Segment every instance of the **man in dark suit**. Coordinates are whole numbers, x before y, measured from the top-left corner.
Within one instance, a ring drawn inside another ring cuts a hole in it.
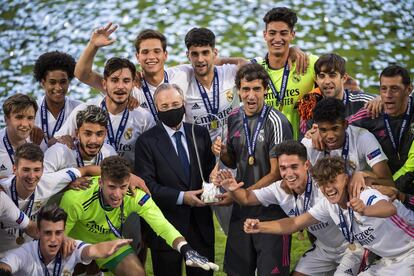
[[[200,200],[199,196],[202,192],[202,180],[197,162],[191,124],[182,122],[185,111],[183,94],[181,89],[175,84],[161,84],[154,93],[154,99],[159,119],[157,125],[142,134],[136,142],[135,155],[135,172],[144,179],[149,188],[153,198],[162,211],[164,215],[183,235],[193,248],[210,260],[214,260],[214,229],[211,209]],[[173,250],[156,234],[149,229],[147,239],[151,252],[154,275],[175,275],[180,276],[182,272],[182,257],[178,252]],[[209,175],[215,164],[215,158],[211,150],[211,142],[209,134],[206,128],[195,125],[194,129],[195,139],[200,157],[204,179],[208,179]],[[212,275],[212,272],[196,268],[186,267],[187,275]]]

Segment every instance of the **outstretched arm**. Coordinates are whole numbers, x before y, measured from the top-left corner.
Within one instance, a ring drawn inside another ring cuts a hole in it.
[[[75,71],[75,76],[82,82],[92,87],[104,92],[102,84],[102,77],[99,73],[92,71],[92,67],[94,58],[99,48],[112,44],[115,40],[109,37],[117,28],[117,25],[112,25],[112,23],[108,23],[105,27],[102,27],[93,31],[89,42],[80,57],[76,64]]]
[[[132,241],[132,239],[118,239],[116,240],[108,241],[86,246],[87,247],[83,249],[81,254],[81,258],[83,262],[87,262],[100,258],[106,258],[110,256],[120,249],[123,246],[130,244]]]
[[[265,221],[260,221],[257,219],[246,219],[244,223],[244,231],[249,234],[262,233],[283,235],[281,234],[290,234],[296,232],[314,224],[318,223],[320,222],[307,212],[297,217],[279,219],[281,220]]]

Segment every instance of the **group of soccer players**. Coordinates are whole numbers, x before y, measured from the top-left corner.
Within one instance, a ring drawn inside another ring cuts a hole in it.
[[[112,275],[145,275],[146,247],[151,249],[154,275],[182,275],[181,262],[185,261],[187,275],[211,275],[220,268],[214,262],[214,240],[211,208],[215,213],[227,239],[223,271],[229,275],[377,275],[414,275],[414,111],[411,80],[407,69],[393,64],[384,69],[379,76],[379,97],[366,93],[351,85],[344,58],[330,52],[320,57],[306,54],[291,44],[295,37],[296,14],[290,8],[272,8],[264,17],[265,29],[263,33],[268,51],[265,55],[248,60],[240,57],[218,57],[214,33],[206,28],[193,28],[184,36],[189,63],[168,68],[164,66],[168,56],[166,36],[155,30],[147,29],[139,33],[134,41],[140,71],[129,59],[114,57],[107,59],[102,75],[91,69],[98,49],[117,42],[110,36],[119,27],[111,24],[93,31],[89,42],[77,61],[69,54],[56,51],[42,54],[34,64],[34,76],[46,94],[36,101],[27,92],[9,96],[2,105],[7,127],[0,129],[0,275]],[[67,97],[71,81],[74,77],[100,91],[101,95],[84,103]],[[291,234],[296,232],[302,241],[306,230],[312,245],[290,273]]]

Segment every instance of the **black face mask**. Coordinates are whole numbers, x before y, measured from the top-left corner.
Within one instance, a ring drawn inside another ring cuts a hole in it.
[[[158,116],[159,120],[169,127],[173,128],[177,126],[182,122],[183,116],[185,114],[185,110],[184,105],[180,107],[175,109],[171,109],[167,111],[160,111],[158,112]]]

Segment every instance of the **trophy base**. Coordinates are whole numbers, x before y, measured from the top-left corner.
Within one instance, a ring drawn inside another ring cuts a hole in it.
[[[202,188],[203,186],[203,192],[201,195],[201,200],[205,203],[214,203],[219,202],[219,199],[215,196],[221,194],[220,188],[215,185],[212,183],[203,182]]]

